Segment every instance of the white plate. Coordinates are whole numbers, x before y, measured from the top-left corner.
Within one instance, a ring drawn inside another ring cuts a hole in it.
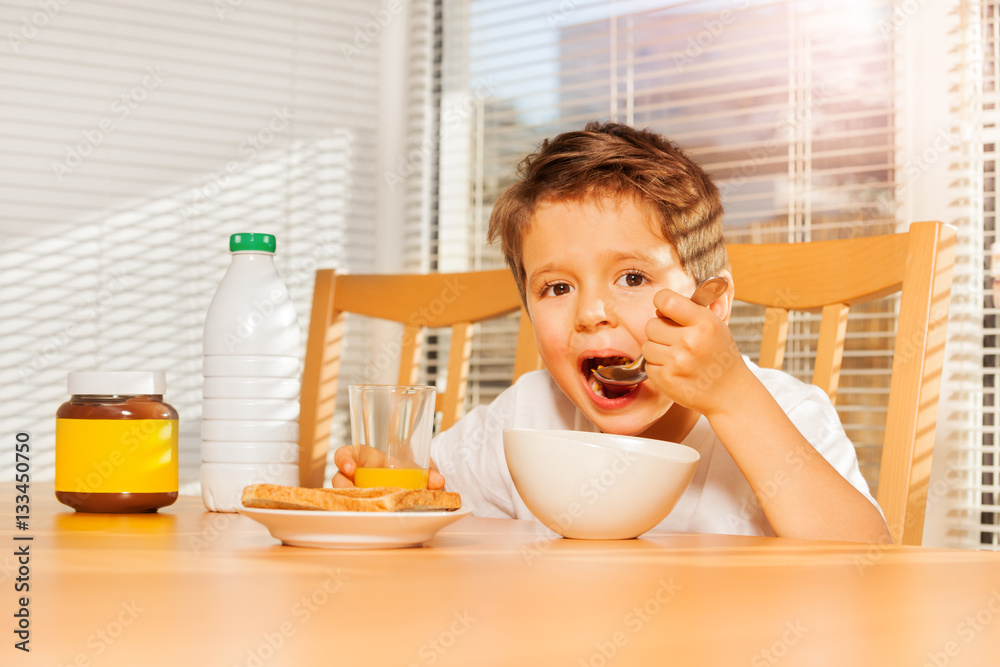
[[[394,548],[418,546],[432,539],[439,530],[471,513],[470,507],[451,511],[367,512],[293,510],[249,508],[240,505],[237,510],[265,526],[271,535],[287,545],[320,548]]]

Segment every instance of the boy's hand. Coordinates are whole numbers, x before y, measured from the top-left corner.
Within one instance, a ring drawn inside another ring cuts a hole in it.
[[[363,467],[378,467],[385,464],[385,454],[371,447],[358,447],[359,452],[356,459],[356,448],[352,446],[342,446],[335,451],[334,462],[338,469],[332,480],[332,487],[337,488],[353,487],[355,471],[359,465]],[[436,469],[432,461],[430,466],[428,478],[428,489],[443,489],[446,480]]]
[[[737,380],[750,372],[743,360],[727,325],[716,311],[728,313],[728,303],[719,302],[708,307],[696,305],[689,298],[665,288],[654,295],[654,304],[658,312],[658,317],[651,319],[646,326],[647,341],[642,345],[642,352],[646,360],[646,371],[651,381],[662,391],[678,403],[707,416],[728,404],[728,395],[740,385]]]

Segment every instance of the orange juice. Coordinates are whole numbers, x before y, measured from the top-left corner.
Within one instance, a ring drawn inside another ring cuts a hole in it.
[[[368,468],[360,467],[355,470],[354,481],[356,486],[365,488],[380,487],[396,487],[408,489],[426,489],[428,481],[428,469],[424,468]]]

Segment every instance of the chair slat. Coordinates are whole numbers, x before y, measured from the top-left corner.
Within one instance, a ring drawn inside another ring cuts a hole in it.
[[[442,415],[440,429],[444,430],[451,427],[461,417],[467,387],[469,363],[471,355],[471,335],[472,325],[468,323],[460,323],[452,326],[449,357],[447,384],[441,409]]]
[[[520,315],[513,381],[519,379],[524,373],[541,369],[542,364],[534,342],[534,336],[532,324],[523,306],[521,307]]]
[[[403,333],[403,337],[400,355],[400,364],[398,378],[398,385],[413,385],[417,383],[419,375],[419,365],[422,346],[421,329],[415,325],[405,325]]]
[[[905,288],[902,293],[893,362],[887,423],[880,470],[878,497],[894,540],[898,543],[920,545],[922,538],[944,356],[945,337],[955,248],[955,230],[949,226],[925,224],[911,226],[910,241],[912,245],[906,265]]]
[[[829,397],[835,404],[841,368],[849,310],[849,306],[839,303],[827,305],[823,308],[820,331],[815,360],[812,383],[825,391]]]
[[[300,396],[299,441],[299,469],[300,485],[307,487],[319,487],[323,485],[332,418],[335,408],[340,366],[340,350],[343,333],[343,315],[334,309],[333,298],[336,277],[332,270],[319,270],[316,277]]]
[[[778,369],[782,368],[786,346],[789,318],[789,314],[786,309],[771,307],[766,309],[758,363],[763,368]]]

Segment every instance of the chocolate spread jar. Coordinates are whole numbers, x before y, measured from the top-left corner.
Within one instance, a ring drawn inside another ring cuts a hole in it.
[[[57,500],[81,512],[110,513],[154,512],[175,502],[178,494],[178,412],[163,400],[166,376],[161,372],[130,372],[77,372],[68,374],[69,401],[61,405],[56,414],[56,437],[55,486]]]

